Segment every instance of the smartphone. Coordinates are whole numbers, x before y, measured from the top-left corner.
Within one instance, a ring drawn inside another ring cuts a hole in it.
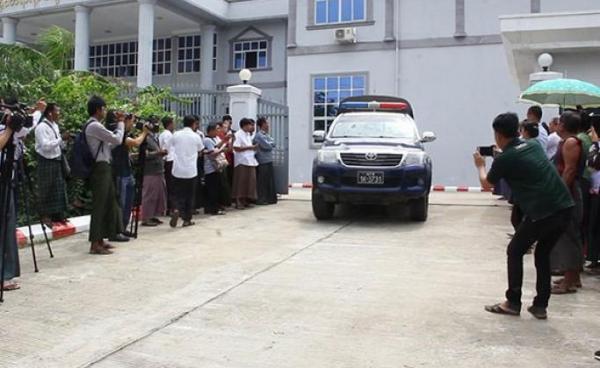
[[[494,155],[494,146],[481,146],[477,148],[477,149],[480,155],[484,157],[493,157]]]

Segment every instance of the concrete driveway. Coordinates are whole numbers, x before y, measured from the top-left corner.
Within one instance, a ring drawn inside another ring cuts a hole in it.
[[[583,290],[574,295],[552,297],[549,321],[536,321],[525,312],[521,318],[496,316],[483,312],[483,305],[502,300],[505,287],[505,247],[507,240],[509,210],[487,194],[434,194],[430,220],[425,224],[412,224],[397,216],[390,217],[377,208],[349,208],[332,222],[318,223],[312,218],[308,191],[298,191],[276,206],[233,212],[218,218],[199,218],[194,229],[143,228],[139,240],[119,247],[114,256],[87,256],[86,233],[53,243],[56,258],[50,260],[41,245],[38,250],[41,273],[33,274],[29,250],[22,251],[22,290],[5,294],[5,303],[0,306],[0,367],[166,367],[175,368],[218,367],[379,367],[402,368],[433,367],[600,367],[592,358],[593,351],[600,349],[600,280],[586,277]],[[534,288],[532,257],[527,255],[524,303],[530,302]]]

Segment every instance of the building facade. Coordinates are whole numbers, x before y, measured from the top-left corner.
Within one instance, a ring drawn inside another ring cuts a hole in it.
[[[326,128],[336,114],[336,104],[344,97],[365,94],[397,95],[408,99],[413,105],[419,129],[434,131],[439,139],[428,147],[434,160],[434,182],[449,185],[476,184],[471,155],[476,146],[492,143],[491,122],[496,114],[510,110],[522,114],[528,106],[517,102],[519,92],[529,84],[529,75],[540,70],[535,60],[542,52],[551,52],[555,60],[552,69],[571,77],[600,83],[600,74],[596,67],[600,49],[597,30],[600,26],[600,4],[595,0],[179,0],[35,0],[8,0],[2,4],[3,42],[34,43],[38,34],[51,25],[57,25],[74,31],[76,36],[74,68],[127,79],[141,88],[150,84],[167,85],[180,93],[222,89],[239,82],[238,73],[243,67],[253,70],[252,84],[263,90],[263,98],[289,106],[290,180],[296,182],[309,181],[312,161],[318,147],[312,140],[312,131]],[[557,113],[547,108],[547,114]]]

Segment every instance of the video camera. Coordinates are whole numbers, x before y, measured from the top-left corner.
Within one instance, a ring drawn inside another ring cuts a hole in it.
[[[13,105],[4,104],[0,104],[0,109],[6,109],[11,111],[10,119],[8,114],[3,111],[0,111],[0,122],[6,125],[11,129],[15,132],[19,132],[23,128],[30,128],[34,126],[33,116],[29,115],[27,111],[28,108],[27,105],[17,103]],[[8,121],[7,125],[5,122],[6,119]]]
[[[158,133],[160,130],[160,126],[158,122],[154,119],[150,119],[146,120],[140,119],[136,124],[135,126],[137,130],[141,130],[146,126],[151,132]]]

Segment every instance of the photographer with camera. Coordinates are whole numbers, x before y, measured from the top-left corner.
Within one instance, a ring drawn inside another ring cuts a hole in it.
[[[7,161],[10,161],[6,155],[10,144],[14,143],[13,138],[13,133],[22,129],[21,122],[12,121],[12,111],[4,108],[0,110],[0,151],[3,151],[0,155],[0,180],[2,188],[0,202],[5,206],[0,206],[0,233],[0,250],[4,259],[0,266],[0,271],[3,275],[2,291],[10,291],[20,289],[20,284],[13,280],[20,276],[20,267],[18,249],[16,235],[16,211],[13,192],[14,185],[13,181],[14,177],[12,167],[7,167]],[[5,198],[9,203],[4,203]],[[6,196],[6,190],[10,191]]]
[[[520,315],[523,277],[523,257],[531,246],[537,241],[534,257],[537,274],[537,295],[528,310],[535,318],[546,319],[548,302],[551,292],[551,278],[550,257],[551,251],[567,228],[575,204],[567,187],[547,157],[543,148],[537,142],[523,141],[519,138],[519,120],[515,113],[505,113],[496,117],[493,126],[497,146],[503,152],[496,156],[489,172],[486,172],[486,160],[478,151],[474,155],[474,160],[482,187],[489,190],[503,178],[512,188],[514,199],[519,205],[525,217],[519,226],[507,249],[508,288],[506,292],[506,301],[484,307],[487,312],[516,316]]]
[[[166,208],[166,185],[164,175],[164,158],[167,154],[167,150],[161,149],[159,142],[158,133],[160,128],[157,118],[151,118],[145,127],[150,131],[145,140],[146,143],[145,147],[146,153],[144,163],[144,172],[142,200],[142,226],[155,227],[163,223],[158,217],[164,215]]]
[[[124,113],[116,112],[117,127],[114,131],[107,130],[101,122],[106,117],[106,103],[101,97],[93,96],[88,102],[88,113],[90,117],[83,129],[90,151],[95,159],[89,181],[92,193],[92,211],[89,235],[90,247],[90,254],[101,255],[112,254],[113,246],[105,242],[104,239],[116,238],[123,230],[121,211],[116,200],[116,191],[112,173],[112,148],[122,143],[124,135]]]
[[[126,242],[134,235],[127,230],[132,213],[135,191],[135,181],[130,154],[130,149],[141,146],[148,134],[148,130],[143,128],[141,134],[135,138],[129,137],[136,124],[136,116],[132,114],[125,114],[124,122],[125,130],[122,143],[116,147],[112,149],[112,168],[116,186],[117,197],[122,214],[123,231],[109,241]],[[106,120],[106,125],[109,130],[113,131],[117,128],[118,124],[117,116],[116,112],[111,110],[107,113]]]
[[[66,178],[66,174],[63,163],[63,150],[65,146],[65,141],[69,139],[69,134],[65,133],[61,135],[59,127],[60,107],[53,103],[48,103],[43,114],[42,120],[35,129],[35,148],[37,160],[37,168],[38,208],[44,224],[52,229],[52,222],[66,222],[65,214],[67,209]]]

